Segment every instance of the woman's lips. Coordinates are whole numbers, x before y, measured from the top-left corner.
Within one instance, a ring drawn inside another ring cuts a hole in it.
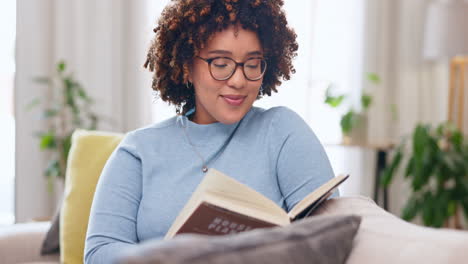
[[[244,101],[246,97],[245,96],[223,95],[222,94],[223,99],[229,104],[235,106],[237,106],[241,105]]]

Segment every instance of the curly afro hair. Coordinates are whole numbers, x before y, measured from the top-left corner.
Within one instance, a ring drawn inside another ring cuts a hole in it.
[[[277,88],[281,83],[280,79],[289,80],[291,74],[296,73],[291,60],[297,56],[298,45],[296,41],[296,35],[293,29],[289,28],[284,11],[282,10],[283,0],[173,0],[165,7],[154,31],[156,34],[151,43],[144,66],[154,73],[152,84],[152,89],[157,92],[163,101],[175,105],[177,109],[182,108],[183,115],[195,105],[195,96],[193,87],[188,86],[189,66],[194,58],[205,45],[214,33],[222,31],[231,25],[240,25],[244,29],[251,30],[257,33],[264,51],[264,56],[268,63],[267,69],[263,79],[263,92],[258,97],[265,95],[271,96],[272,92],[277,92]]]

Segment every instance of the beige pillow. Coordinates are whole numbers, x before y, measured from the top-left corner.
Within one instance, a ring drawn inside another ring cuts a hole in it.
[[[65,183],[65,191],[60,214],[60,247],[61,263],[73,264],[74,263],[83,263],[83,255],[89,215],[92,202],[97,182],[103,168],[108,158],[123,138],[122,134],[93,131],[77,130],[72,137],[72,144],[67,163],[67,167]]]

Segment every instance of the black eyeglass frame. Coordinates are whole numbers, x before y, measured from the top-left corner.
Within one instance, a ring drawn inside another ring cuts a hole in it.
[[[267,63],[266,59],[262,57],[258,57],[250,58],[243,62],[238,63],[233,59],[229,57],[221,57],[207,58],[203,58],[199,56],[195,57],[198,58],[208,63],[209,71],[213,79],[220,81],[224,81],[229,79],[234,75],[237,70],[238,66],[242,66],[242,71],[245,78],[250,81],[256,81],[261,79],[264,75],[266,71],[267,67]],[[230,75],[223,79],[219,79],[214,77],[211,69],[211,63],[215,60],[220,58],[225,59],[231,60],[235,63],[235,67],[233,71],[232,71]],[[246,62],[254,59],[259,59],[263,61],[265,65],[264,69],[260,76],[259,77],[255,79],[251,79],[246,75],[244,65]]]

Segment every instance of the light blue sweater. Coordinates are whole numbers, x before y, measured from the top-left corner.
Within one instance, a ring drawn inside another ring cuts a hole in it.
[[[174,220],[204,176],[201,160],[189,143],[181,125],[184,121],[190,140],[208,163],[208,167],[217,169],[258,191],[288,211],[305,196],[334,176],[333,172],[323,147],[309,127],[296,113],[285,107],[275,107],[268,110],[253,107],[240,122],[230,125],[219,123],[200,125],[190,121],[185,117],[173,117],[157,124],[128,133],[124,139],[108,160],[98,182],[91,210],[85,248],[85,263],[110,263],[123,250],[149,239],[162,239]],[[237,130],[232,134],[239,123]]]

